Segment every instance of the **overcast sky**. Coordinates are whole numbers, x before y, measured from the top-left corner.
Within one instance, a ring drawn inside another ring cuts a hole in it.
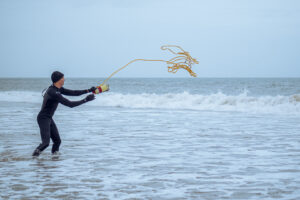
[[[199,77],[300,77],[300,0],[294,0],[139,0],[14,0],[0,0],[0,77],[49,77],[52,71],[57,70],[61,71],[68,77],[107,77],[115,70],[135,58],[162,59],[170,59],[173,55],[160,49],[160,45],[169,44],[180,45],[194,57],[198,59],[200,63],[192,67]],[[116,75],[116,77],[189,77],[188,72],[181,70],[175,75],[167,72],[167,65],[163,63],[146,63],[140,62],[131,65]]]

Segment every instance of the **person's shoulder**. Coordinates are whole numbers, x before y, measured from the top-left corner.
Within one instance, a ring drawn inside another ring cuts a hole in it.
[[[50,86],[47,91],[47,94],[51,96],[52,97],[59,97],[57,96],[61,95],[60,91],[58,91],[60,90],[53,86]]]
[[[63,87],[62,86],[59,90],[60,92],[64,92],[66,89]]]

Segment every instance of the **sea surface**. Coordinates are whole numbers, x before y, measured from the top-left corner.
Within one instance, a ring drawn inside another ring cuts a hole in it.
[[[38,158],[32,158],[31,154],[41,141],[36,118],[42,104],[42,90],[50,85],[50,79],[41,79],[1,78],[0,83],[0,199],[119,199],[149,199],[153,200],[176,199],[185,200],[196,199],[213,200],[256,199],[271,200],[275,199],[300,200],[300,78],[142,78],[114,78],[109,81],[110,91],[96,96],[96,100],[74,108],[59,105],[54,117],[62,140],[59,157],[52,157],[49,146]],[[66,78],[65,87],[71,89],[86,89],[101,83],[104,78]],[[77,97],[66,97],[72,100],[83,99],[85,95]]]

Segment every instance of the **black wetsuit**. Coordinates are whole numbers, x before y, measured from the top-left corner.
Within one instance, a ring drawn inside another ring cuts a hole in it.
[[[78,101],[71,101],[63,97],[62,94],[72,96],[78,96],[90,92],[87,90],[71,90],[63,88],[58,88],[53,85],[51,85],[47,90],[44,95],[43,103],[40,111],[37,117],[37,121],[40,128],[40,132],[42,141],[42,143],[36,148],[42,151],[48,147],[50,142],[50,138],[52,139],[53,143],[52,149],[52,153],[59,150],[59,148],[61,141],[58,130],[52,118],[57,107],[59,103],[72,108],[80,105],[86,102],[85,99]]]

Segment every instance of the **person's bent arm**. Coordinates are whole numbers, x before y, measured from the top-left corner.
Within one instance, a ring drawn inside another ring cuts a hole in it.
[[[59,103],[60,103],[71,108],[78,106],[86,102],[86,100],[84,99],[77,101],[71,101],[65,98],[61,95],[60,95],[59,99],[58,97]]]
[[[58,103],[60,103],[71,108],[78,106],[89,101],[94,100],[94,98],[95,98],[93,94],[88,95],[87,97],[81,100],[77,101],[71,101],[63,97],[60,92],[56,92],[55,98],[60,102]]]

